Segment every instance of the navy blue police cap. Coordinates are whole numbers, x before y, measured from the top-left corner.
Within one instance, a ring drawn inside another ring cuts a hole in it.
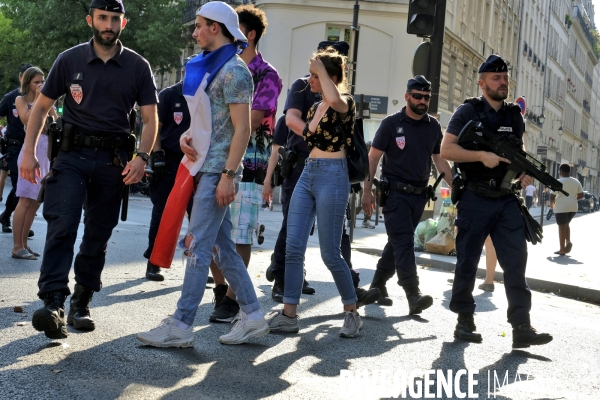
[[[508,65],[500,56],[492,54],[481,64],[478,70],[478,73],[491,72],[508,72]]]
[[[324,50],[328,47],[333,47],[339,54],[343,56],[347,56],[349,51],[349,45],[347,42],[341,41],[323,41],[319,43],[318,47],[318,51],[323,50]]]
[[[416,90],[428,92],[431,92],[431,82],[430,82],[422,75],[418,75],[413,78],[409,79],[407,83],[407,92],[411,90]]]
[[[33,67],[33,65],[28,63],[29,64],[25,64],[20,67],[20,72],[21,74],[25,72],[28,69],[32,67]]]
[[[89,8],[99,9],[112,12],[120,13],[124,14],[125,12],[124,6],[121,0],[93,0]]]

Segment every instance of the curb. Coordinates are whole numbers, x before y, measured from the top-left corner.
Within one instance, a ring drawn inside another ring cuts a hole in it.
[[[578,300],[597,303],[600,302],[600,290],[561,283],[532,278],[527,278],[527,282],[531,290],[538,291],[544,293],[552,293],[562,297],[566,297]],[[437,269],[449,272],[454,272],[455,268],[455,262],[432,258],[430,254],[425,253],[415,252],[417,265],[425,265]],[[381,257],[382,249],[360,247],[352,249],[354,250]],[[495,271],[494,281],[503,282],[503,271]],[[477,277],[484,277],[486,273],[485,268],[477,268]]]

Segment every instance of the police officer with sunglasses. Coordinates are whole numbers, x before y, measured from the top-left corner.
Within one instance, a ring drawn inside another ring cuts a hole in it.
[[[383,213],[388,240],[377,266],[371,288],[378,288],[383,294],[378,303],[382,305],[393,305],[387,294],[386,283],[397,271],[399,285],[403,287],[407,297],[410,315],[419,314],[433,304],[432,296],[421,295],[415,259],[413,234],[428,201],[427,190],[432,160],[439,172],[444,172],[446,181],[450,184],[451,169],[449,163],[440,156],[442,132],[439,122],[427,113],[431,96],[431,84],[422,74],[408,80],[405,97],[406,105],[401,111],[385,118],[375,135],[369,155],[370,176],[374,176],[380,159],[383,154],[382,171],[382,180],[388,188],[388,194],[383,209]],[[368,180],[364,182],[362,207],[369,216],[374,208],[374,197],[371,191],[372,182]]]

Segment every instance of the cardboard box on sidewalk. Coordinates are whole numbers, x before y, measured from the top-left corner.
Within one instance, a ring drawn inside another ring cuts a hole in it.
[[[455,247],[455,243],[454,239],[451,234],[444,232],[439,233],[426,243],[426,251],[430,253],[444,255],[448,255]]]

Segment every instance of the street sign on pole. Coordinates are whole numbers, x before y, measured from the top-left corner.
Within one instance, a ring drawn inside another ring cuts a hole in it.
[[[515,103],[520,106],[522,115],[525,115],[526,111],[526,102],[524,97],[520,97],[515,100]]]

